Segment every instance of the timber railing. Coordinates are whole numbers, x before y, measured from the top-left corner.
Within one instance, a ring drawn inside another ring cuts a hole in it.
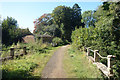
[[[1,56],[0,61],[4,61],[12,59],[14,59],[14,57],[18,58],[20,56],[26,55],[27,54],[26,47],[21,48],[12,48],[0,51],[2,52],[5,51],[9,51],[10,49],[10,52],[5,54],[7,54],[7,57],[2,57]],[[21,53],[17,53],[15,54],[16,49],[17,50],[21,50],[22,49],[22,52]]]
[[[113,55],[107,55],[107,57],[104,57],[100,55],[98,50],[93,50],[89,47],[84,47],[84,48],[86,52],[87,58],[88,56],[89,61],[92,61],[94,65],[95,64],[99,69],[100,70],[109,78],[112,78],[114,76],[113,73],[113,68],[112,68],[114,60],[113,62],[111,59],[116,57]],[[102,59],[106,59],[107,61],[107,65],[104,64],[100,62],[100,57]],[[94,53],[92,58],[92,56],[89,55],[91,54]],[[91,53],[91,52],[92,52],[92,53]]]

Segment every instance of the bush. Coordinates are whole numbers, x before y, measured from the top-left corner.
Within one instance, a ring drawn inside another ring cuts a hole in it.
[[[57,46],[62,44],[63,42],[61,38],[56,37],[51,41],[53,42],[53,46]]]
[[[81,28],[77,29],[74,31],[73,31],[72,35],[71,39],[72,37],[72,45],[74,48],[79,50],[85,46],[87,47],[91,47],[92,50],[99,50],[99,52],[102,56],[106,57],[108,55],[115,55],[116,57],[116,62],[114,66],[114,71],[116,77],[117,75],[117,78],[120,74],[119,75],[120,68],[116,67],[120,65],[120,58],[119,60],[120,54],[119,55],[120,51],[120,47],[117,43],[117,41],[116,41],[114,36],[112,34],[111,30],[109,28],[105,27],[99,28],[100,27],[92,28],[94,27],[90,27],[88,28]],[[100,61],[105,64],[107,64],[107,62],[105,60],[101,59]]]

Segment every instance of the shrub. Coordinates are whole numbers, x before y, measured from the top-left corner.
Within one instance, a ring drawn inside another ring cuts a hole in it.
[[[88,27],[90,28],[81,28],[77,29],[74,31],[73,31],[72,35],[71,39],[72,37],[72,46],[77,49],[79,50],[83,47],[85,46],[87,47],[91,47],[92,50],[99,50],[99,53],[103,56],[111,55],[115,55],[116,57],[116,64],[114,66],[114,70],[115,76],[119,77],[117,76],[120,75],[118,72],[120,71],[120,69],[116,66],[120,65],[120,58],[119,60],[120,54],[119,55],[120,51],[120,46],[118,45],[116,39],[115,41],[115,36],[112,35],[111,31],[112,30],[106,27],[101,27],[103,28],[98,27],[94,28],[92,27]],[[104,63],[104,64],[108,64],[107,63],[105,60],[101,59],[100,61]]]
[[[57,46],[61,44],[63,43],[61,42],[63,42],[61,38],[56,37],[51,41],[53,42],[53,46]]]

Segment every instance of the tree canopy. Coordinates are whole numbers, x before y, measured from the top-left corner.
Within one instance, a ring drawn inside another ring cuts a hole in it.
[[[85,22],[85,27],[87,27],[91,26],[95,27],[95,22],[96,20],[93,14],[95,13],[95,11],[89,10],[84,12],[83,11],[82,17],[84,24]]]
[[[35,28],[34,33],[36,32],[38,34],[47,34],[58,37],[62,38],[62,40],[66,40],[71,41],[71,34],[73,30],[74,32],[75,28],[84,27],[84,25],[81,21],[82,18],[81,13],[81,9],[78,4],[74,4],[72,8],[71,7],[63,6],[58,6],[53,10],[51,14],[47,15],[49,14],[45,14],[43,15],[35,21],[34,20]],[[49,15],[49,19],[48,17]]]
[[[7,19],[4,19],[2,22],[2,43],[6,45],[11,45],[12,43],[16,43],[20,40],[22,36],[29,34],[30,34],[32,33],[28,30],[30,29],[20,29],[17,24],[17,20],[15,20],[15,19],[11,17],[7,17]]]

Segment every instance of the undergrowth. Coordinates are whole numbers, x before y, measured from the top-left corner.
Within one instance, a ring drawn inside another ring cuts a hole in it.
[[[28,79],[32,79],[39,80],[41,77],[41,73],[44,67],[54,52],[58,47],[53,47],[48,44],[31,43],[28,44],[22,43],[18,43],[18,44],[13,46],[12,44],[13,47],[17,46],[18,47],[22,47],[26,46],[27,48],[27,50],[28,54],[23,56],[23,57],[14,58],[13,60],[10,60],[3,62],[2,67],[2,76],[3,80],[17,80]]]

